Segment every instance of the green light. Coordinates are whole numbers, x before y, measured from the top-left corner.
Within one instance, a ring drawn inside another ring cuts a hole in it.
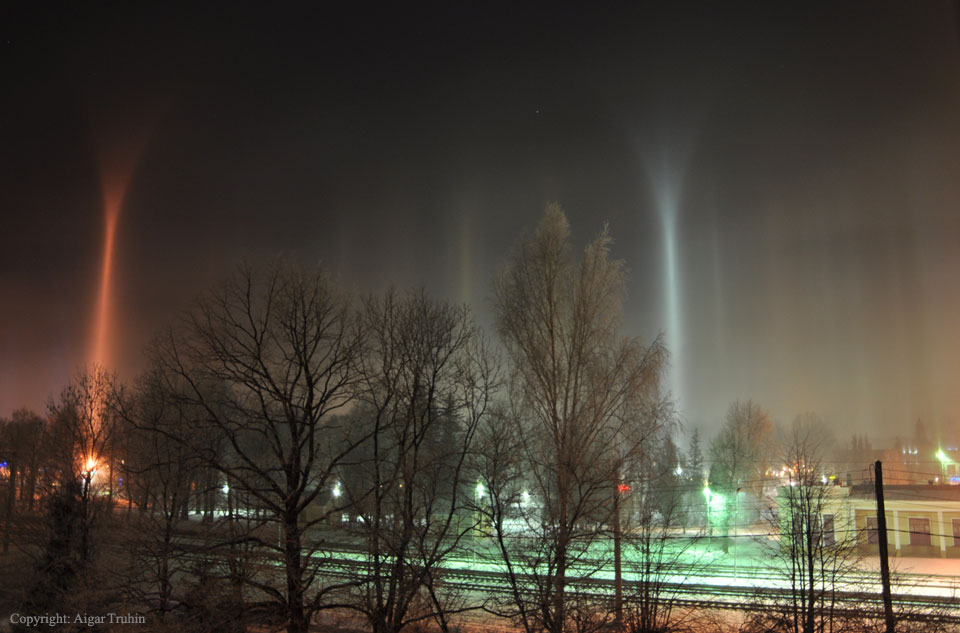
[[[476,488],[476,495],[478,499],[482,499],[484,494],[485,490],[484,486],[482,482],[478,482]]]
[[[725,496],[718,494],[712,494],[709,499],[710,506],[714,511],[718,512],[722,511],[725,505],[726,501]]]
[[[944,464],[952,463],[952,462],[941,449],[937,452],[936,456],[941,463]]]
[[[704,486],[704,493],[708,506],[714,511],[721,511],[725,504],[726,500],[724,496],[717,493],[713,493],[708,486]]]

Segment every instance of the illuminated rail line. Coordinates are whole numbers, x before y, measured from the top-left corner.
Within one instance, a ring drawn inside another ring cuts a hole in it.
[[[683,607],[717,609],[757,612],[779,612],[793,599],[793,593],[789,588],[727,585],[690,582],[660,582],[657,589],[661,602]],[[478,593],[487,597],[510,596],[513,591],[505,581],[506,574],[501,571],[454,568],[442,568],[443,580],[459,589]],[[916,609],[902,614],[905,620],[934,618],[946,623],[960,623],[960,598],[923,595],[897,594],[893,598],[898,605],[912,607]],[[856,591],[836,591],[832,597],[836,604],[832,611],[837,617],[858,616],[873,612],[878,616],[882,614],[882,604],[879,593]],[[569,576],[568,581],[570,588],[577,588],[578,593],[605,602],[610,602],[614,589],[614,580],[609,578],[588,578]],[[367,562],[340,558],[325,561],[328,565],[322,575],[344,581],[355,580],[362,581],[368,570]],[[640,583],[625,578],[624,589],[628,596],[631,588]],[[528,576],[520,575],[532,585],[534,580]],[[533,595],[533,590],[526,590],[527,595]],[[825,595],[825,601],[832,598]]]
[[[783,612],[794,598],[794,590],[788,586],[783,571],[768,567],[707,563],[673,563],[663,565],[654,572],[658,601],[680,607],[733,610],[744,612]],[[897,605],[910,608],[901,616],[906,620],[934,619],[944,623],[960,624],[960,576],[902,573],[896,579],[894,600]],[[450,558],[435,569],[443,581],[456,589],[477,594],[479,598],[504,598],[513,594],[503,564],[496,560],[466,552]],[[832,613],[838,617],[882,614],[881,594],[877,574],[865,571],[850,571],[836,581],[839,589],[831,592],[820,588],[824,595],[823,602],[833,602]],[[313,553],[319,577],[346,584],[368,582],[372,565],[362,549],[349,543],[339,543]],[[596,571],[601,560],[585,561],[569,570],[568,585],[580,594],[607,603],[612,599],[615,581],[606,569]],[[623,585],[626,595],[642,584],[636,579],[643,574],[645,565],[631,561],[624,563]],[[191,555],[202,556],[212,538],[192,534],[181,543]],[[535,578],[527,574],[516,574],[521,580],[523,594],[534,595]],[[261,561],[276,567],[282,563],[279,553],[261,554]]]

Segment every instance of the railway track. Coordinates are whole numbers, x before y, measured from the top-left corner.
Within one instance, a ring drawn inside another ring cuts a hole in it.
[[[716,582],[705,582],[692,578],[686,581],[665,581],[657,583],[657,594],[663,602],[669,601],[673,606],[758,612],[779,612],[793,599],[793,590],[784,587],[725,584]],[[960,624],[960,597],[897,592],[894,596],[894,602],[902,612],[905,620],[935,618],[939,621]],[[474,569],[463,567],[444,567],[442,573],[445,581],[460,590],[477,594],[479,598],[509,597],[511,591],[504,572],[490,569]],[[882,603],[878,587],[876,591],[841,590],[833,594],[835,604],[833,611],[837,617],[861,615],[866,611],[882,615]],[[602,603],[612,600],[614,585],[613,578],[572,576],[568,578],[571,588]],[[335,558],[326,560],[324,575],[342,580],[361,580],[367,574],[367,563],[353,558]],[[624,593],[628,595],[639,586],[627,572],[624,583]]]
[[[785,583],[783,571],[768,566],[732,565],[712,560],[705,563],[689,562],[668,564],[656,571],[658,598],[682,607],[760,612],[779,612],[793,599],[793,590]],[[894,602],[903,613],[903,619],[918,619],[934,617],[939,621],[960,624],[960,577],[904,573],[898,575],[894,588]],[[445,582],[462,591],[474,594],[480,602],[485,598],[509,598],[511,590],[505,573],[495,558],[466,554],[448,559],[440,569]],[[849,571],[838,583],[839,589],[832,595],[836,602],[833,611],[837,616],[861,615],[865,612],[882,613],[881,593],[877,575],[865,570]],[[362,580],[370,571],[363,550],[347,542],[314,554],[324,559],[319,574],[329,579],[343,582]],[[600,565],[600,560],[585,560],[579,569],[592,571],[577,577],[578,568],[574,566],[568,579],[571,588],[600,602],[612,600],[614,589],[613,574],[605,570],[595,571]],[[628,595],[639,587],[637,579],[643,577],[643,566],[626,562],[623,567],[624,593]],[[280,564],[279,557],[270,556],[275,564]],[[532,588],[534,579],[528,576]]]

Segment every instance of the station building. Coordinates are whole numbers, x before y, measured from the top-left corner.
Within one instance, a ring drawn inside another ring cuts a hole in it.
[[[884,505],[887,528],[888,552],[890,556],[960,558],[960,486],[952,485],[908,484],[904,485],[884,485]],[[817,515],[815,522],[827,546],[853,538],[859,551],[865,555],[878,555],[880,540],[874,484],[865,483],[857,486],[824,486],[819,490],[810,489],[809,492],[787,486],[781,487],[778,494],[778,508],[782,535],[790,535],[790,506],[797,506],[796,498],[815,499],[815,503],[807,504]]]
[[[884,485],[884,505],[887,528],[888,552],[892,556],[960,558],[960,486],[944,485]],[[862,552],[875,555],[879,553],[879,534],[875,496],[873,486],[867,484],[850,488],[850,495],[847,502],[853,515],[859,538],[859,546]]]

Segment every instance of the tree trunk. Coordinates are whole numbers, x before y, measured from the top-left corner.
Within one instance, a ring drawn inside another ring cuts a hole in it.
[[[815,625],[816,595],[814,577],[814,569],[815,559],[813,547],[814,536],[813,531],[812,519],[808,512],[806,521],[807,531],[807,550],[806,554],[807,560],[808,584],[808,601],[806,618],[805,633],[814,633],[815,629]]]
[[[15,511],[16,489],[17,475],[18,469],[15,463],[11,462],[8,464],[9,472],[9,486],[5,506],[4,528],[2,550],[5,555],[9,550],[11,534],[11,526]]]
[[[618,481],[618,487],[614,500],[614,556],[615,578],[615,620],[618,627],[622,625],[623,619],[623,588],[622,577],[621,544],[620,498],[621,492]]]
[[[558,495],[560,504],[559,513],[559,531],[557,541],[556,555],[557,563],[556,569],[553,622],[552,633],[563,633],[565,626],[565,592],[569,534],[568,520],[569,516],[569,506],[566,460],[559,460],[560,471],[558,475]]]
[[[301,536],[296,513],[288,510],[283,517],[283,533],[284,541],[283,545],[286,565],[287,595],[287,615],[288,619],[287,628],[287,633],[307,633],[309,625],[305,614],[301,567]]]
[[[26,480],[21,496],[22,501],[26,495],[27,509],[31,511],[34,509],[38,471],[38,467],[34,458],[33,465],[29,471],[29,475]]]

